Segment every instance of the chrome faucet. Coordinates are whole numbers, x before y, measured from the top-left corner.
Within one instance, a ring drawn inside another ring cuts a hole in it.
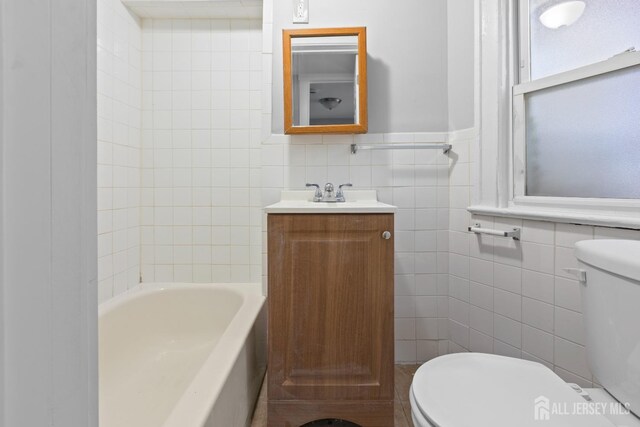
[[[345,202],[345,199],[344,194],[342,188],[345,187],[352,187],[352,184],[350,183],[340,184],[336,195],[336,202]]]
[[[345,187],[350,187],[353,185],[349,183],[339,185],[337,192],[334,192],[334,185],[331,183],[326,183],[324,187],[324,193],[320,190],[320,186],[317,184],[306,183],[306,187],[314,187],[315,189],[313,200],[313,202],[325,202],[329,203],[334,202],[345,202],[344,194],[342,188]]]
[[[320,191],[320,186],[317,184],[306,183],[306,187],[315,187],[315,191],[313,199],[313,202],[318,202],[322,201],[323,197],[323,194],[321,190]]]
[[[323,202],[335,202],[336,200],[334,193],[334,187],[332,183],[326,183],[324,189],[324,193],[322,199]]]

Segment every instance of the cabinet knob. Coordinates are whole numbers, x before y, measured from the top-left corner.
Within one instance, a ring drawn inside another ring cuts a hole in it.
[[[385,231],[382,233],[382,237],[386,240],[390,239],[391,237],[391,232],[387,231]]]

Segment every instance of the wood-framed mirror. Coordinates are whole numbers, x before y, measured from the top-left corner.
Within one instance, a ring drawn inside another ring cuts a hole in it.
[[[283,30],[284,119],[284,129],[286,134],[303,134],[332,133],[337,134],[366,133],[368,128],[367,117],[367,72],[366,27],[361,27],[292,30]]]

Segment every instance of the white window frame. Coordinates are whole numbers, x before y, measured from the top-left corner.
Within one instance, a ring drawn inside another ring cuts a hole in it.
[[[498,216],[640,229],[640,199],[579,198],[573,197],[541,197],[525,195],[526,139],[524,95],[530,93],[634,66],[640,65],[640,52],[630,52],[613,56],[607,60],[565,72],[530,81],[529,0],[491,0],[478,0],[482,25],[478,30],[480,57],[477,71],[479,75],[480,99],[476,108],[481,108],[479,168],[480,196],[477,204],[467,209],[472,213]],[[498,101],[500,105],[496,111],[486,111],[491,102]],[[498,26],[497,30],[489,31],[491,24]],[[498,60],[496,65],[484,59]]]

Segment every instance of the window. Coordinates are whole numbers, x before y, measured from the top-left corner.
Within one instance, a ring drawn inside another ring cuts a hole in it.
[[[636,0],[591,0],[577,1],[519,0],[519,82],[513,88],[512,96],[513,114],[513,205],[532,203],[567,203],[567,198],[586,199],[591,203],[607,204],[624,203],[625,199],[640,200],[640,53],[629,48],[640,49],[640,2]]]

